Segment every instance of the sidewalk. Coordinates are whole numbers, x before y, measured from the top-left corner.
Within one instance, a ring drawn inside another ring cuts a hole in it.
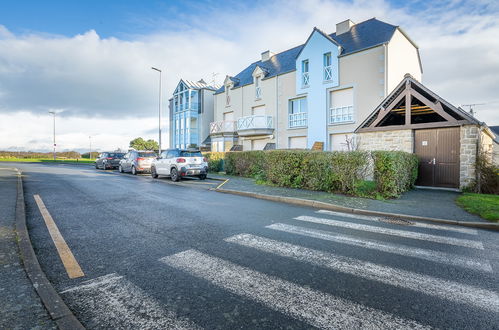
[[[210,173],[209,178],[230,179],[221,187],[224,189],[241,191],[268,195],[290,197],[318,201],[351,208],[382,212],[392,213],[435,218],[471,222],[478,222],[489,223],[475,215],[468,213],[456,205],[454,201],[459,195],[459,193],[450,191],[423,189],[415,189],[405,193],[398,199],[385,200],[383,201],[342,195],[324,192],[271,186],[267,185],[256,184],[254,179]]]
[[[0,169],[0,329],[56,329],[56,325],[51,319],[39,298],[26,274],[20,257],[19,250],[16,239],[15,224],[15,213],[17,189],[17,172],[13,169],[4,167],[4,163]]]

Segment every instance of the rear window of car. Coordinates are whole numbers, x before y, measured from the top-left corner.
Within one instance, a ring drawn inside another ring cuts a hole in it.
[[[120,158],[123,158],[124,154],[122,153],[110,153],[109,152],[108,157]]]
[[[181,151],[180,153],[180,157],[202,157],[202,156],[201,152],[197,151]]]
[[[156,154],[153,152],[139,152],[138,155],[140,157],[156,157]]]

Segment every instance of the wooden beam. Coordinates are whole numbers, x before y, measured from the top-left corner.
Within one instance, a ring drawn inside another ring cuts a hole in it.
[[[405,125],[410,125],[411,123],[411,89],[409,88],[407,88],[405,92]]]
[[[423,123],[407,125],[397,125],[378,127],[371,127],[361,128],[356,131],[358,132],[366,132],[385,131],[398,130],[417,129],[434,128],[459,126],[467,124],[473,124],[467,120],[458,120],[454,122],[441,122]]]
[[[439,101],[437,100],[436,104],[432,102],[415,90],[412,90],[413,95],[419,100],[429,107],[431,108],[437,113],[445,119],[450,122],[454,122],[457,120],[456,119],[445,112],[442,107]]]
[[[405,93],[403,92],[389,104],[389,106],[384,109],[382,113],[381,109],[376,119],[373,123],[368,126],[370,127],[376,127],[376,126],[400,101],[404,96],[405,98]]]

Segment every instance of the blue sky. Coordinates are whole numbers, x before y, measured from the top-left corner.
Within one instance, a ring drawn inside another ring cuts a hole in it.
[[[373,17],[402,27],[419,46],[423,65],[423,83],[453,104],[486,103],[476,109],[478,118],[492,125],[499,125],[499,0],[463,0],[428,1],[362,0],[189,1],[75,0],[51,1],[1,0],[0,5],[0,148],[49,149],[51,126],[39,123],[50,123],[49,109],[59,111],[60,146],[65,149],[84,148],[90,135],[94,136],[95,145],[101,148],[126,147],[128,141],[137,136],[154,138],[157,110],[157,76],[149,67],[156,66],[164,69],[164,95],[169,96],[180,78],[211,81],[215,72],[218,84],[227,75],[235,75],[250,63],[258,59],[262,51],[280,52],[303,43],[315,26],[327,32],[334,32],[336,23],[349,18],[357,23]]]

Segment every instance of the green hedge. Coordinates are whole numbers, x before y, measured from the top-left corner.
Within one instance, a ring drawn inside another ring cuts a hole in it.
[[[416,180],[418,171],[418,159],[415,154],[398,151],[373,151],[372,155],[374,162],[374,177],[376,184],[377,191],[384,197],[398,197],[402,193],[412,188]]]
[[[254,178],[277,186],[297,188],[320,191],[335,192],[366,197],[376,197],[380,196],[386,198],[397,197],[403,192],[412,188],[416,179],[418,163],[417,158],[414,154],[394,151],[376,151],[371,153],[363,151],[341,152],[328,152],[304,150],[270,150],[268,151],[220,152],[204,153],[209,162],[210,171],[219,171],[224,170],[227,174]],[[375,182],[366,181],[368,168],[372,162]]]
[[[203,153],[203,156],[207,158],[208,162],[208,167],[210,172],[218,172],[223,171],[224,167],[224,164],[225,152],[205,152],[207,153]]]

